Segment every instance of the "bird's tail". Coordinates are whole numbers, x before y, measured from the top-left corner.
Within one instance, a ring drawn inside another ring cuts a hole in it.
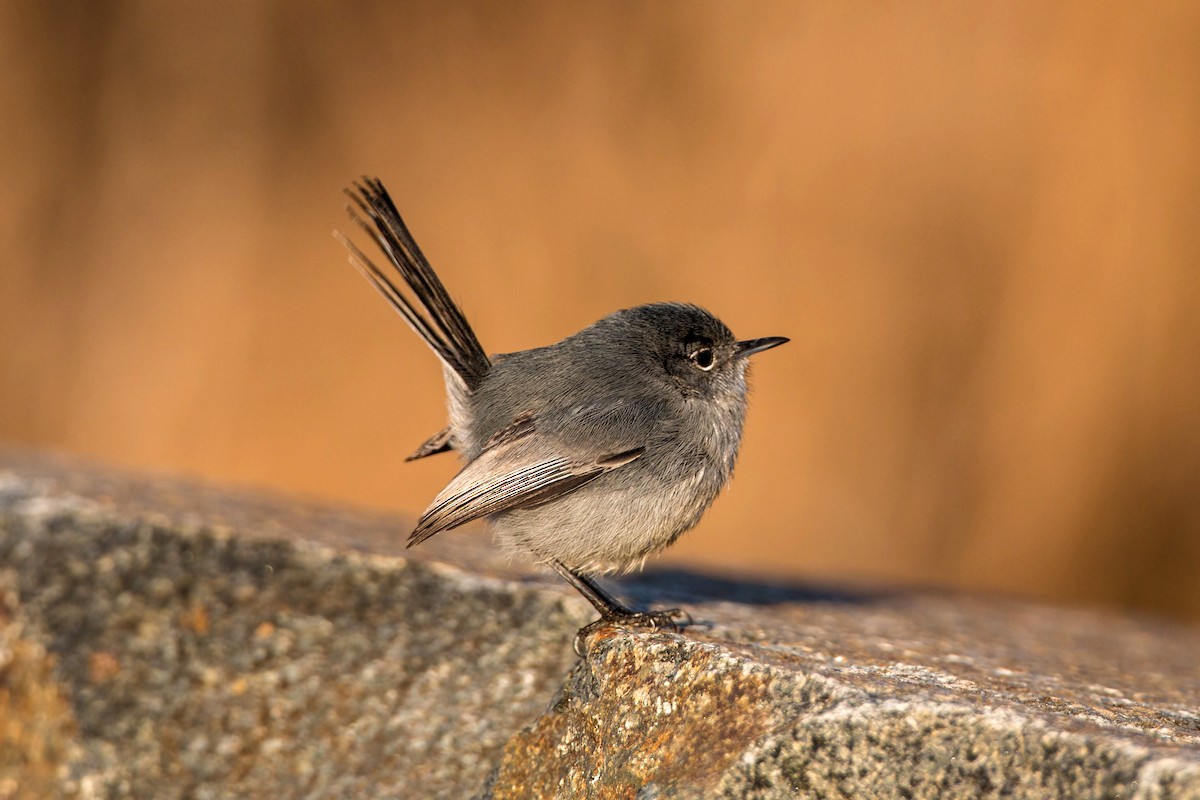
[[[371,236],[410,292],[402,293],[393,276],[382,270],[343,234],[335,231],[335,235],[349,251],[351,262],[386,299],[447,366],[460,376],[468,389],[473,391],[491,366],[491,362],[461,310],[453,300],[412,237],[387,191],[377,178],[364,178],[345,191],[353,203],[346,208],[352,220]]]

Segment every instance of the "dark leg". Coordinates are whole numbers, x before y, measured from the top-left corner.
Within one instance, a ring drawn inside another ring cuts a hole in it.
[[[677,631],[683,626],[691,623],[690,615],[679,609],[645,612],[636,611],[626,606],[602,588],[591,578],[567,567],[556,559],[548,563],[593,605],[600,614],[600,619],[579,630],[575,643],[575,651],[583,658],[582,641],[598,629],[612,625],[637,628],[666,629]]]
[[[626,606],[602,588],[591,578],[579,572],[571,570],[557,560],[551,560],[549,564],[593,605],[603,618],[610,619],[617,619],[637,615],[635,611]]]

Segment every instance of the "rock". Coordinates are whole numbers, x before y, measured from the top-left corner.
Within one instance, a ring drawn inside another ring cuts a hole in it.
[[[588,620],[584,604],[533,582],[488,576],[482,547],[476,572],[378,553],[407,530],[398,520],[357,516],[164,481],[140,479],[60,461],[5,452],[0,458],[0,567],[18,587],[23,634],[56,657],[55,679],[69,688],[78,750],[59,775],[60,796],[164,798],[204,797],[465,797],[478,790],[508,737],[541,712],[576,658],[570,647],[575,629]]]
[[[75,727],[64,689],[53,677],[54,660],[39,643],[24,636],[21,625],[15,618],[19,602],[14,586],[16,577],[9,571],[0,571],[0,798],[54,796],[58,783],[58,773],[71,754]]]
[[[815,660],[784,648],[740,647],[663,634],[636,636],[620,634],[598,643],[574,671],[546,714],[511,740],[484,793],[489,798],[548,797],[620,798],[958,797],[1200,798],[1200,747],[1195,706],[1122,712],[1145,702],[1107,687],[1090,687],[1107,701],[1090,709],[1053,696],[997,692],[943,670],[899,663],[849,664],[821,671]]]
[[[137,477],[36,454],[0,450],[0,592],[9,585],[8,622],[0,627],[0,701],[14,684],[3,657],[18,641],[28,653],[19,694],[42,704],[0,702],[0,737],[14,718],[43,720],[41,767],[8,755],[29,749],[0,738],[0,788],[53,782],[60,796],[209,797],[672,797],[1046,797],[1200,798],[1200,628],[1101,612],[1051,608],[994,598],[911,592],[847,593],[657,571],[623,583],[619,591],[638,602],[686,606],[699,622],[683,634],[607,630],[591,638],[583,661],[570,648],[575,630],[593,616],[565,585],[505,563],[479,534],[454,532],[416,551],[401,551],[404,522],[167,480]]]

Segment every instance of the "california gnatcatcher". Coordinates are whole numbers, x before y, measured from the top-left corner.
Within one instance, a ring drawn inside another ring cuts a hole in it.
[[[488,519],[501,546],[552,567],[598,609],[601,618],[580,631],[576,649],[597,626],[609,625],[677,629],[680,610],[637,612],[620,603],[593,580],[593,575],[634,568],[695,525],[731,477],[742,434],[747,398],[747,357],[789,341],[781,336],[738,341],[721,321],[696,305],[659,302],[615,312],[558,343],[525,351],[489,356],[412,237],[381,181],[367,177],[348,190],[351,218],[371,236],[395,269],[395,276],[381,269],[346,237],[336,234],[350,252],[351,261],[443,361],[450,424],[419,447],[410,460],[454,449],[465,465],[421,515],[408,546],[478,518]]]

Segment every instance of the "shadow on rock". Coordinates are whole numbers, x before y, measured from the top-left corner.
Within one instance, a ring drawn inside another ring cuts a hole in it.
[[[679,603],[698,603],[720,601],[763,606],[790,603],[864,605],[882,601],[893,593],[879,590],[862,590],[808,583],[724,576],[682,568],[668,567],[650,569],[614,580],[609,583],[622,595],[637,603],[652,605]]]

